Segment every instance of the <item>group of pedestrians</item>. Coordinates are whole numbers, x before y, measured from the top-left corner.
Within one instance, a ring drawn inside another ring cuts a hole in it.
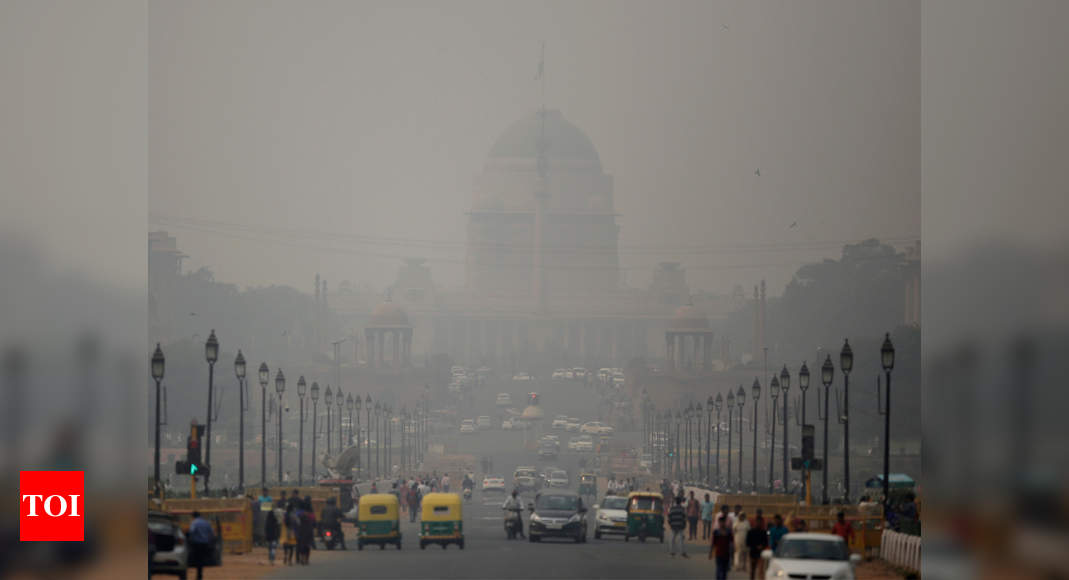
[[[268,514],[265,523],[265,539],[267,543],[269,563],[274,566],[277,550],[280,545],[283,549],[283,565],[308,565],[311,551],[315,538],[316,520],[310,496],[306,496],[302,499],[298,496],[298,492],[295,488],[289,498],[281,497],[273,503],[273,507]]]
[[[617,480],[614,475],[610,477],[607,483],[607,492],[611,494],[625,494],[634,491],[636,488],[636,483],[633,477]]]

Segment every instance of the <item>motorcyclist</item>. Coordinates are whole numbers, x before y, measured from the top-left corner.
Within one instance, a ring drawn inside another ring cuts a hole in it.
[[[462,483],[462,489],[470,490],[474,490],[474,482],[470,474],[466,474]]]
[[[506,517],[515,517],[518,521],[517,534],[520,538],[524,538],[522,512],[523,507],[518,495],[518,491],[514,489],[509,497],[507,498],[502,506],[502,509],[510,512]]]
[[[337,507],[335,498],[331,497],[327,499],[326,504],[322,511],[320,520],[321,532],[331,531],[340,543],[343,550],[345,550],[345,539],[341,524],[343,516],[341,510]]]

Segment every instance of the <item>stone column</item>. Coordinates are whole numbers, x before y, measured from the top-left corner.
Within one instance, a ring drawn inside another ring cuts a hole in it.
[[[396,329],[391,331],[392,335],[393,349],[393,366],[396,368],[400,368],[402,360],[401,347],[401,337],[400,330]]]
[[[374,332],[369,329],[365,329],[365,342],[366,360],[369,368],[374,368],[375,364],[374,355],[375,351],[374,344]]]
[[[696,373],[703,368],[700,357],[700,351],[702,338],[703,334],[692,334],[693,352],[693,366]]]
[[[707,333],[703,335],[703,345],[704,349],[703,356],[703,367],[706,372],[710,372],[712,369],[712,333]]]
[[[377,367],[380,368],[384,367],[385,357],[384,355],[385,351],[385,332],[379,328],[376,332],[377,348],[376,346],[377,354],[376,352],[377,360]]]
[[[666,366],[669,367],[665,370],[674,370],[675,364],[674,365],[673,344],[673,336],[671,332],[667,332],[665,337],[666,351]]]

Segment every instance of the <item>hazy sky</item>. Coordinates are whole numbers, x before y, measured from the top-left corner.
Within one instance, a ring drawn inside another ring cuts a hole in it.
[[[908,238],[920,235],[920,11],[918,2],[494,2],[154,2],[149,11],[149,210],[152,216],[218,221],[225,225],[191,230],[157,225],[177,236],[191,268],[209,266],[219,279],[245,285],[285,283],[310,291],[316,271],[337,285],[343,279],[380,288],[392,282],[401,256],[428,256],[437,283],[456,287],[462,282],[463,244],[473,183],[493,142],[508,125],[540,107],[540,84],[534,80],[542,40],[546,41],[546,103],[588,133],[614,181],[623,262],[629,284],[646,287],[653,263],[675,258],[688,267],[691,287],[728,292],[736,282],[748,287],[765,275],[777,295],[801,260],[838,255],[841,242],[869,237]]]

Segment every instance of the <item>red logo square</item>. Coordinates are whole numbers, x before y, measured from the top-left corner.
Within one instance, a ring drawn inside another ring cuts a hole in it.
[[[20,541],[84,541],[84,471],[21,471],[19,490],[20,516]]]

